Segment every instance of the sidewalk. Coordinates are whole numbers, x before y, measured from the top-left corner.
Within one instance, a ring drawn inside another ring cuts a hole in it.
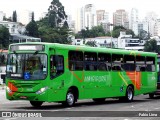
[[[5,90],[5,85],[0,85],[0,90]]]

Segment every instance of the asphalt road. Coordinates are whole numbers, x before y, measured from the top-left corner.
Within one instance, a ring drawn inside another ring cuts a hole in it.
[[[6,115],[5,111],[11,113],[12,118],[5,117],[1,117],[0,120],[2,119],[9,120],[14,120],[16,119],[21,120],[22,118],[26,120],[30,119],[43,120],[46,116],[48,120],[48,119],[65,120],[72,120],[76,119],[81,120],[91,120],[89,119],[98,120],[130,120],[134,119],[139,120],[145,119],[152,120],[159,120],[160,118],[160,96],[157,96],[153,99],[149,99],[148,95],[142,95],[136,96],[134,97],[134,101],[130,103],[122,102],[121,102],[117,99],[106,99],[106,101],[102,103],[96,103],[91,100],[79,100],[74,107],[67,108],[63,107],[60,103],[44,103],[41,108],[33,108],[28,101],[12,101],[6,100],[5,95],[5,90],[0,90],[0,116],[2,116],[2,111],[4,116]],[[43,117],[41,118],[34,118],[36,117]],[[27,117],[32,117],[30,118]]]

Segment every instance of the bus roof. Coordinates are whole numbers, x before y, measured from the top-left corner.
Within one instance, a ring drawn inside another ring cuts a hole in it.
[[[82,51],[95,52],[114,53],[121,54],[119,53],[127,54],[138,55],[149,56],[153,56],[157,55],[157,53],[151,52],[146,52],[140,51],[130,50],[120,49],[108,48],[94,47],[84,46],[86,45],[82,46],[73,45],[63,44],[55,43],[39,42],[29,42],[27,43],[20,43],[10,44],[10,46],[12,45],[16,45],[25,44],[23,45],[32,44],[36,44],[48,46],[50,48],[65,49],[71,50]]]

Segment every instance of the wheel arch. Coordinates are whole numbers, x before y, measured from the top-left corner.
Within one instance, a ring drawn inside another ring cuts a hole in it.
[[[77,87],[76,86],[73,86],[69,87],[67,92],[70,91],[72,91],[75,96],[75,101],[77,101],[79,97],[79,91]]]

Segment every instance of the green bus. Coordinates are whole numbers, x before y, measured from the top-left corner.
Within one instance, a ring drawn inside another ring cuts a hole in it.
[[[157,84],[157,74],[156,70],[157,62],[157,54],[148,52],[133,51],[118,49],[103,48],[80,46],[62,44],[54,43],[48,43],[39,42],[35,43],[23,43],[11,44],[9,47],[7,60],[6,73],[6,96],[8,100],[26,100],[30,101],[31,105],[35,107],[40,107],[43,102],[59,102],[67,106],[73,106],[77,100],[84,99],[92,99],[96,102],[100,102],[105,101],[106,98],[118,98],[129,102],[132,101],[135,95],[144,94],[149,94],[156,90]]]

